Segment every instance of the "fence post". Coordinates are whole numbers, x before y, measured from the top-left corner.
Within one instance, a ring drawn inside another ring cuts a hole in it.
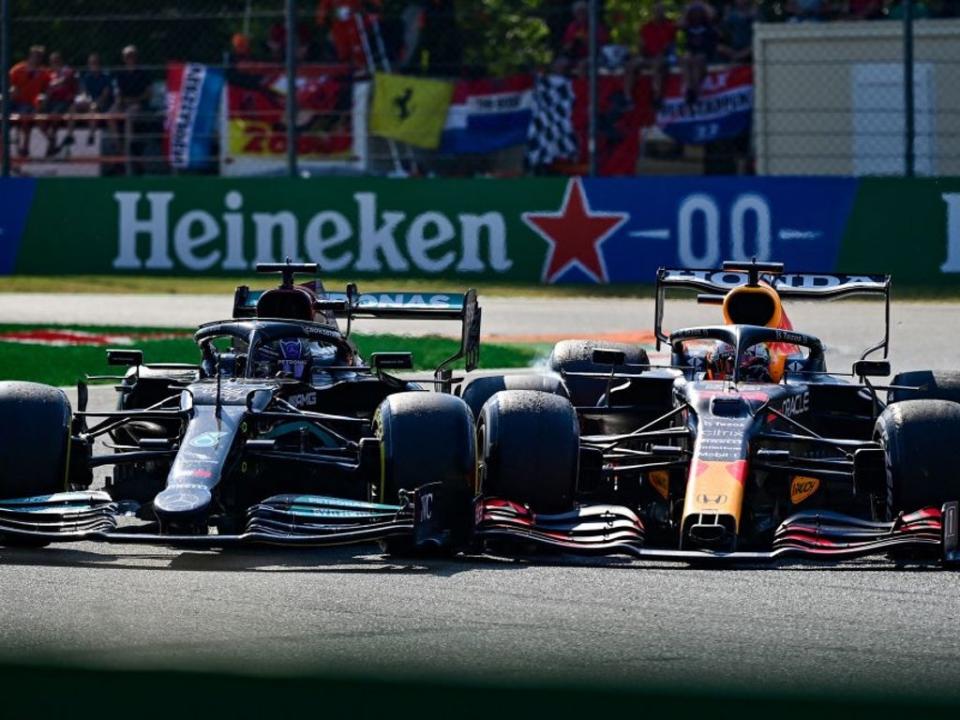
[[[296,15],[296,0],[286,0],[285,7],[286,47],[286,73],[287,83],[286,110],[287,140],[287,153],[288,173],[290,177],[298,177],[297,160],[296,96],[296,46],[298,41]]]
[[[0,43],[0,94],[3,98],[0,102],[0,142],[2,149],[2,177],[9,177],[11,160],[10,151],[10,127],[9,118],[11,107],[9,99],[9,79],[8,75],[11,64],[10,53],[10,43],[12,34],[10,30],[11,17],[9,0],[0,0]]]
[[[903,0],[904,26],[904,81],[905,103],[905,177],[914,177],[915,173],[915,99],[914,76],[913,0]]]
[[[597,31],[598,27],[597,10],[597,0],[589,0],[588,41],[588,75],[589,79],[588,104],[588,143],[589,175],[593,178],[597,173],[596,143],[597,125]]]

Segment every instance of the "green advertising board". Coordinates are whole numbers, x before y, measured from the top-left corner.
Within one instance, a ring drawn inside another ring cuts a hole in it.
[[[316,180],[177,177],[144,179],[17,179],[0,181],[0,274],[94,274],[225,275],[249,273],[258,262],[317,261],[327,276],[441,277],[459,281],[634,283],[652,282],[658,266],[716,267],[726,259],[782,261],[789,271],[890,272],[900,281],[933,285],[960,284],[960,179],[753,178],[447,179],[322,178]]]

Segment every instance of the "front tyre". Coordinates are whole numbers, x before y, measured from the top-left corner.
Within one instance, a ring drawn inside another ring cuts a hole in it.
[[[576,413],[569,400],[554,394],[525,390],[498,392],[484,405],[478,427],[479,447],[481,454],[481,489],[484,496],[495,497],[528,505],[535,511],[546,513],[563,512],[573,507],[579,464],[579,428]]]
[[[412,491],[427,484],[440,483],[440,491],[445,500],[463,511],[449,515],[451,536],[461,534],[470,518],[470,502],[476,492],[476,474],[477,470],[475,426],[471,410],[460,398],[445,394],[420,391],[397,393],[389,396],[380,405],[374,418],[374,431],[380,442],[382,463],[379,487],[373,488],[372,497],[378,502],[395,504],[400,502],[401,491]],[[410,554],[416,551],[411,540],[390,540],[386,543],[387,551],[393,554]]]
[[[0,382],[0,498],[17,498],[52,494],[67,490],[72,409],[66,394],[60,389],[45,385],[27,382]],[[0,534],[0,543],[37,546],[48,544],[4,537]]]
[[[960,404],[943,400],[904,400],[888,406],[877,420],[875,433],[884,450],[886,470],[886,504],[889,520],[901,512],[911,512],[927,506],[940,506],[947,501],[960,500],[960,475],[956,472],[960,464]]]

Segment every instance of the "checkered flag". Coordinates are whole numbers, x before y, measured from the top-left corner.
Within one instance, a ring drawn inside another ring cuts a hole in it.
[[[571,80],[560,75],[537,75],[534,94],[534,111],[528,134],[526,159],[529,166],[534,167],[549,165],[558,159],[571,159],[577,156],[577,142],[572,123],[572,113],[574,101],[574,94]]]

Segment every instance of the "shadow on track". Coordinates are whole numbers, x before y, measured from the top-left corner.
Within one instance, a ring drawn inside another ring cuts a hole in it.
[[[408,575],[426,574],[441,577],[448,577],[473,570],[527,570],[539,567],[598,568],[633,571],[648,570],[738,572],[892,572],[941,572],[943,567],[930,560],[878,558],[839,562],[787,560],[774,563],[733,564],[638,561],[627,557],[579,557],[561,554],[533,553],[511,556],[499,554],[471,554],[437,557],[405,557],[385,555],[375,544],[345,548],[295,549],[270,547],[204,551],[182,550],[119,553],[88,550],[55,545],[47,548],[0,548],[0,564],[14,566],[70,567],[91,569],[226,572],[305,573]]]

